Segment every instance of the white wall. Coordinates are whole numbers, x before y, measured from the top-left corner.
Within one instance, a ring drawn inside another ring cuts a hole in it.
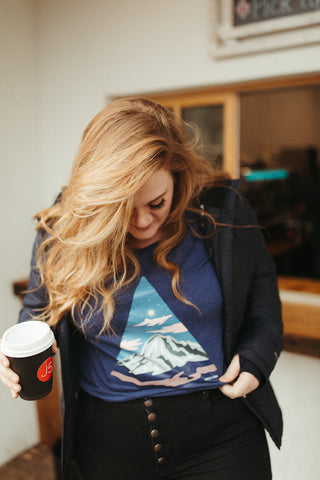
[[[0,333],[16,322],[21,303],[12,295],[12,282],[26,275],[29,268],[30,251],[33,239],[31,216],[39,206],[39,199],[42,195],[42,173],[37,161],[35,126],[35,90],[36,86],[35,67],[35,16],[34,5],[31,0],[1,0],[0,5],[0,62],[1,76],[0,101],[0,143],[1,185],[0,193],[1,217],[0,235],[1,269],[0,280],[1,284],[0,293],[1,308]],[[12,401],[10,393],[1,383],[0,390],[0,406],[1,424],[0,447],[0,464],[18,452],[38,442],[38,432],[34,402],[26,402],[22,400]]]
[[[320,359],[289,353],[283,352],[272,375],[272,383],[283,411],[284,425],[283,445],[280,451],[269,440],[274,480],[315,480],[320,478],[319,446],[320,438],[320,418],[319,409],[320,387]]]
[[[2,302],[4,314],[1,327],[14,323],[19,306],[10,291],[11,280],[26,275],[32,235],[31,214],[52,201],[69,175],[70,168],[83,129],[96,112],[114,95],[166,90],[315,71],[320,70],[320,45],[220,61],[213,61],[209,54],[208,42],[210,33],[208,0],[45,0],[2,0],[0,29],[2,72],[7,87],[0,93],[3,97],[1,117],[4,140],[1,163],[6,173],[1,191],[5,231],[10,227],[10,234],[2,239]],[[317,479],[315,462],[311,462],[309,474],[296,475],[297,449],[301,458],[309,458],[316,447],[318,410],[308,395],[301,404],[302,388],[311,388],[319,374],[319,361],[295,356],[289,358],[285,354],[280,360],[276,374],[287,425],[284,447],[280,456],[273,452],[275,480]],[[6,411],[7,426],[1,435],[1,461],[22,449],[24,430],[15,429],[14,436],[7,428],[14,418],[21,418],[23,409],[31,407],[24,402],[9,402],[7,392],[0,388],[0,412]],[[303,406],[307,406],[309,418],[313,416],[315,421],[308,430],[309,443],[304,440]],[[29,442],[36,438],[34,425],[30,427],[27,418],[23,423],[25,429],[30,429]],[[294,374],[301,369],[302,364],[305,368],[296,385]],[[12,165],[19,166],[21,170],[13,171]]]

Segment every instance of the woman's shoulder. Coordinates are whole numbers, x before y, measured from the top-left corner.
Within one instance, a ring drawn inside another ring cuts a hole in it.
[[[240,180],[236,179],[226,179],[202,191],[200,198],[200,202],[205,208],[210,207],[218,208],[222,210],[226,208],[230,208],[235,202],[237,198],[241,197],[239,190]]]

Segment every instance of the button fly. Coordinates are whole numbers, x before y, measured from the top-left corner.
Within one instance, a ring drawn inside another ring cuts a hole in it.
[[[156,417],[156,414],[154,412],[150,412],[152,413],[148,414],[148,420],[151,422],[155,421]]]
[[[153,429],[150,433],[152,438],[157,438],[159,435],[159,431],[157,429]]]

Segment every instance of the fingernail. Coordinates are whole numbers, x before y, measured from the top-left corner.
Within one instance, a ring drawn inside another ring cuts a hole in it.
[[[21,388],[20,385],[15,385],[12,387],[15,392],[19,392]]]

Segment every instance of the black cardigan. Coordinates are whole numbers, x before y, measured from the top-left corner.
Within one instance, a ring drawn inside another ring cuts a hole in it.
[[[202,208],[213,215],[218,224],[215,234],[206,240],[207,247],[221,285],[224,304],[224,325],[223,348],[227,365],[236,353],[258,369],[264,377],[259,388],[242,400],[245,404],[258,418],[269,433],[276,445],[280,448],[282,433],[282,417],[280,409],[268,379],[282,350],[282,333],[281,306],[278,292],[276,271],[272,260],[268,254],[261,229],[256,226],[256,217],[244,198],[238,193],[238,182],[230,182],[228,186],[214,188],[204,193],[201,198]],[[63,424],[62,455],[64,479],[68,479],[72,470],[79,391],[77,360],[84,342],[83,338],[73,325],[69,317],[65,317],[58,323],[55,333],[60,351],[63,392]],[[30,310],[45,301],[43,291],[41,300],[39,291],[27,294],[19,321],[29,318]],[[208,234],[212,228],[203,214],[201,221],[203,233]],[[35,276],[32,269],[29,286],[34,286]]]

